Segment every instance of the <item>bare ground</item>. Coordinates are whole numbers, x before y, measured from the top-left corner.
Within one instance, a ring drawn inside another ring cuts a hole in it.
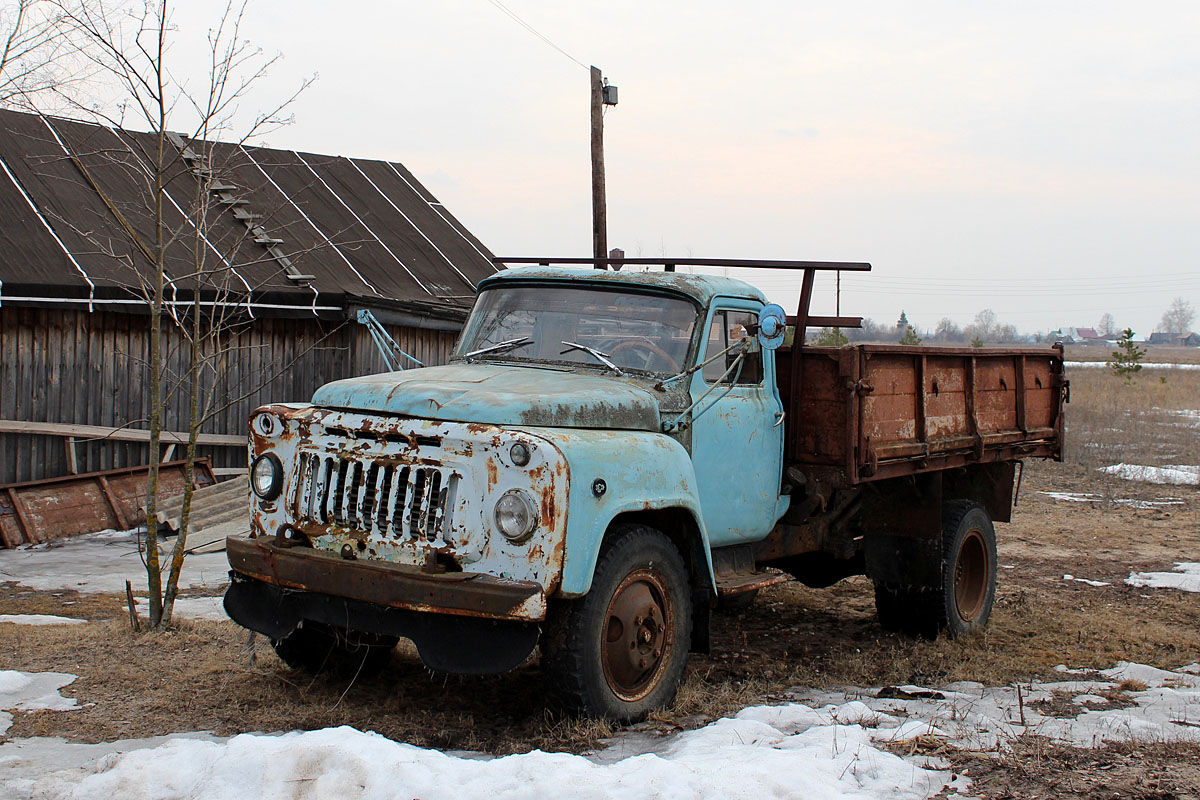
[[[964,640],[923,642],[883,632],[875,620],[870,582],[858,577],[820,591],[793,584],[772,588],[741,614],[715,616],[713,654],[693,656],[676,708],[640,726],[652,734],[696,726],[751,703],[781,699],[792,686],[926,684],[972,679],[993,685],[1054,677],[1054,665],[1100,669],[1125,659],[1171,669],[1200,660],[1200,596],[1177,591],[1139,589],[1122,583],[1131,571],[1170,570],[1176,562],[1200,559],[1200,492],[1194,487],[1165,487],[1121,481],[1075,464],[1030,464],[1012,524],[999,526],[1001,573],[997,604],[987,632]],[[606,723],[555,717],[546,707],[536,660],[502,677],[468,678],[431,674],[408,647],[399,647],[388,669],[377,678],[354,680],[313,679],[284,667],[260,636],[252,640],[232,623],[185,622],[166,634],[131,634],[122,598],[31,591],[8,583],[4,588],[5,613],[58,613],[92,620],[89,625],[61,627],[0,626],[0,661],[9,669],[70,672],[81,677],[62,692],[80,699],[80,711],[18,714],[8,736],[56,736],[90,742],[202,729],[220,734],[314,728],[346,724],[423,746],[505,753],[535,748],[581,752],[593,748],[614,732]],[[1080,751],[1030,740],[1001,758],[948,753],[956,767],[968,768],[982,797],[1194,797],[1200,795],[1200,748],[1126,746]],[[1169,499],[1183,504],[1138,510],[1116,501]],[[1042,491],[1093,493],[1092,502],[1056,501]],[[1063,579],[1067,575],[1110,583],[1099,587]]]

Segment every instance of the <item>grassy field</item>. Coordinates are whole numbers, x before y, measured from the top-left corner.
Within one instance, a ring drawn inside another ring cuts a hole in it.
[[[1071,385],[1071,401],[1067,410],[1067,452],[1069,461],[1095,467],[1119,463],[1129,463],[1160,466],[1170,464],[1196,464],[1200,458],[1200,371],[1146,367],[1129,383],[1106,368],[1068,368],[1067,372]]]

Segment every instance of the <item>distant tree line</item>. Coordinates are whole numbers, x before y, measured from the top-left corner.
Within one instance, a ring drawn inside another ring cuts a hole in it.
[[[997,315],[992,309],[985,309],[977,314],[973,322],[964,328],[948,317],[940,320],[932,332],[920,333],[909,321],[903,309],[895,325],[883,325],[871,319],[864,319],[860,328],[825,328],[818,331],[810,331],[808,337],[810,343],[825,346],[839,346],[843,344],[860,342],[918,344],[926,343],[969,344],[979,347],[987,344],[1027,343],[1031,338],[1020,334],[1014,325],[1000,323]]]

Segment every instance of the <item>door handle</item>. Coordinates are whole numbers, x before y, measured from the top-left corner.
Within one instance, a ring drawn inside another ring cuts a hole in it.
[[[780,426],[783,422],[786,414],[786,412],[780,411],[775,413],[776,420],[772,427],[773,428]]]

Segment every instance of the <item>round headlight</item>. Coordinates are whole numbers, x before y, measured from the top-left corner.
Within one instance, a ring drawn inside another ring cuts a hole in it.
[[[267,453],[256,458],[251,466],[250,475],[250,481],[252,489],[257,496],[264,500],[272,500],[279,496],[282,489],[283,477],[282,465],[278,458],[273,453]]]
[[[529,447],[525,443],[517,442],[512,445],[509,452],[510,458],[513,464],[520,467],[528,464],[530,460],[531,455]]]
[[[504,537],[510,542],[519,543],[529,538],[537,522],[536,512],[532,502],[526,493],[520,490],[511,490],[500,497],[495,506],[494,515],[496,526]]]

